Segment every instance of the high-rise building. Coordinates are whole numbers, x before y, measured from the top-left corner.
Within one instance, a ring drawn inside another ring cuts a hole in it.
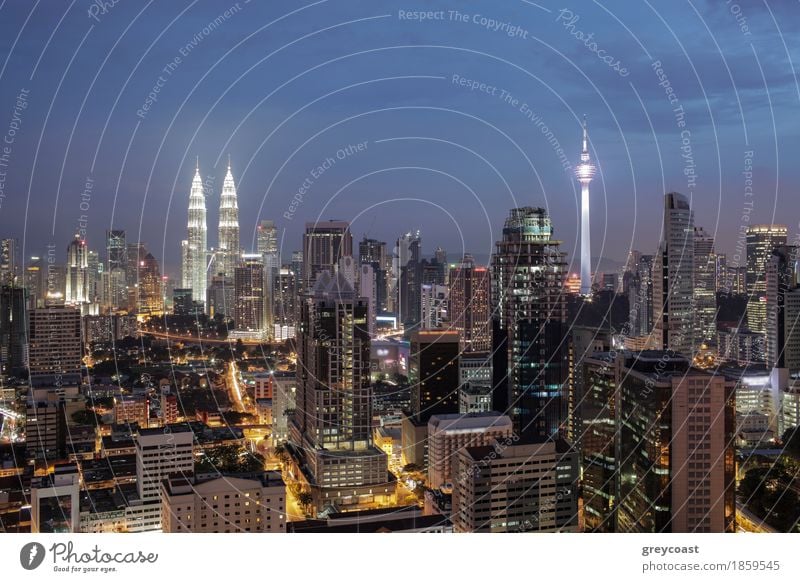
[[[386,251],[386,243],[381,241],[365,237],[359,244],[359,264],[369,264],[372,268],[375,279],[376,314],[387,310],[388,288],[388,274],[391,267],[391,260]]]
[[[792,371],[800,371],[800,351],[797,351],[797,343],[800,339],[800,323],[798,310],[798,298],[800,298],[800,285],[798,269],[798,247],[783,245],[775,248],[766,265],[765,283],[766,325],[766,363],[769,368],[787,368]]]
[[[136,481],[141,511],[137,512],[139,521],[132,528],[129,524],[129,530],[138,531],[157,531],[161,529],[161,482],[171,476],[179,476],[189,478],[194,477],[194,434],[189,425],[168,425],[164,428],[142,429],[134,435],[136,462]]]
[[[443,327],[444,323],[448,318],[448,287],[442,285],[432,284],[423,284],[421,288],[421,316],[420,325],[421,329],[434,329]]]
[[[298,354],[296,408],[289,427],[291,449],[311,488],[315,507],[332,506],[356,506],[390,500],[394,498],[394,481],[389,479],[386,453],[374,446],[372,438],[372,390],[370,382],[370,336],[367,328],[368,303],[359,297],[341,273],[332,276],[324,270],[317,278],[313,290],[302,297],[300,322],[296,340]]]
[[[251,475],[226,475],[210,479],[201,480],[196,477],[172,477],[162,481],[162,532],[170,533],[286,533],[286,487],[279,472],[264,472]]]
[[[211,276],[211,281],[207,291],[206,310],[210,317],[223,316],[227,318],[235,318],[235,307],[236,303],[235,294],[234,278],[220,275]]]
[[[141,314],[154,314],[163,312],[164,308],[164,297],[163,284],[158,262],[152,254],[148,253],[140,260],[138,267],[139,271],[137,289],[136,287],[137,312]]]
[[[649,336],[653,329],[653,255],[640,255],[638,260],[633,266],[628,286],[629,314],[630,327],[629,335],[635,337]]]
[[[697,344],[710,342],[716,338],[716,257],[714,249],[714,237],[708,233],[701,227],[694,227],[694,272],[693,276],[694,330],[694,340]]]
[[[393,268],[396,281],[396,287],[398,315],[398,321],[404,325],[407,331],[412,329],[419,325],[421,320],[421,296],[422,274],[421,249],[421,237],[419,231],[412,233],[407,233],[398,239],[395,254]]]
[[[88,249],[85,239],[76,234],[67,249],[66,284],[65,303],[73,305],[79,305],[89,302],[89,282]]]
[[[111,309],[125,309],[128,303],[127,294],[127,283],[125,274],[128,267],[126,235],[124,230],[106,230],[107,268],[108,274],[108,294],[107,301]]]
[[[25,268],[23,284],[27,292],[29,309],[44,307],[47,293],[47,269],[45,264],[40,256],[32,256]]]
[[[508,417],[497,412],[488,412],[475,414],[449,414],[432,416],[428,423],[428,486],[434,490],[446,485],[452,485],[454,475],[453,468],[456,461],[455,456],[458,451],[466,447],[489,446],[497,440],[501,441],[513,436],[512,422]]]
[[[581,185],[581,295],[588,296],[592,294],[591,263],[590,222],[590,184],[596,172],[596,168],[591,160],[589,149],[588,126],[584,116],[581,161],[576,167],[575,172],[576,176]]]
[[[304,247],[302,258],[303,270],[303,290],[310,288],[319,274],[323,271],[334,273],[341,257],[352,256],[352,236],[349,223],[345,221],[320,221],[306,223],[303,243]]]
[[[237,193],[229,161],[220,199],[218,234],[218,246],[216,254],[214,273],[220,273],[226,276],[233,276],[234,270],[239,265],[241,252]]]
[[[207,280],[207,257],[208,253],[207,236],[206,210],[203,184],[198,165],[192,182],[189,204],[187,241],[182,246],[183,270],[182,288],[192,288],[194,301],[206,302]]]
[[[785,225],[753,225],[748,227],[746,232],[747,256],[746,281],[747,305],[747,324],[751,331],[764,335],[766,332],[766,266],[774,251],[778,247],[787,244],[787,236],[788,230]]]
[[[29,314],[29,337],[28,364],[32,385],[42,384],[80,383],[82,353],[81,352],[81,314],[79,309],[69,306],[53,306],[31,310]]]
[[[263,260],[261,254],[243,255],[242,264],[235,268],[234,283],[235,310],[234,316],[238,330],[255,332],[265,330],[265,300],[264,287],[265,281]]]
[[[690,357],[694,354],[693,284],[694,266],[694,233],[693,214],[687,198],[680,193],[666,193],[664,199],[663,238],[653,264],[653,291],[654,331],[656,343],[664,349]]]
[[[266,312],[265,329],[269,331],[270,335],[273,335],[273,327],[276,321],[277,287],[279,283],[278,279],[280,274],[281,264],[280,255],[278,247],[277,229],[273,220],[261,220],[257,228],[257,251],[263,258],[265,281],[265,305]]]
[[[414,418],[426,424],[433,415],[451,414],[459,412],[458,396],[459,376],[460,337],[457,332],[440,330],[420,330],[412,333],[410,345],[409,372],[409,381],[411,388],[411,412]]]
[[[582,457],[581,480],[585,529],[590,532],[613,532],[616,524],[614,511],[617,504],[618,467],[615,447],[618,442],[618,427],[616,423],[616,394],[621,376],[620,369],[622,358],[616,358],[608,352],[590,354],[583,359],[581,380],[583,385],[579,404],[581,424],[579,428]]]
[[[191,289],[174,288],[173,291],[173,314],[182,316],[195,315],[194,304],[192,297],[192,293]]]
[[[617,454],[619,475],[616,531],[628,533],[675,533],[704,532],[721,533],[734,531],[735,503],[734,476],[735,382],[723,376],[691,368],[687,360],[670,352],[653,351],[625,355],[616,402],[616,422],[618,430]]]
[[[17,280],[21,273],[21,267],[17,239],[13,238],[0,239],[0,285],[13,285],[18,284]]]
[[[285,265],[281,267],[275,286],[273,309],[273,320],[274,326],[279,327],[281,331],[280,335],[276,332],[275,337],[282,337],[286,339],[291,329],[291,336],[294,337],[294,329],[296,325],[296,315],[297,281],[295,274],[289,265]]]
[[[452,518],[456,532],[495,532],[578,532],[578,519],[577,486],[579,463],[577,451],[562,439],[536,444],[515,444],[515,437],[508,437],[489,446],[469,447],[459,450],[454,461],[453,481]]]
[[[25,288],[5,285],[0,288],[0,373],[18,375],[24,368],[26,364],[27,342],[26,305],[27,301]]]
[[[449,303],[450,325],[461,335],[462,350],[466,352],[482,352],[489,351],[491,342],[491,311],[490,302],[491,288],[488,268],[476,266],[471,257],[465,257],[464,261],[449,268],[449,282],[450,294]]]
[[[514,419],[516,432],[526,439],[537,440],[556,437],[562,432],[566,421],[566,388],[569,372],[565,295],[563,287],[567,272],[565,254],[560,249],[560,241],[554,239],[552,223],[544,208],[523,207],[512,209],[504,225],[502,239],[497,242],[492,264],[492,280],[493,308],[496,319],[493,335],[493,351],[498,355],[493,364],[495,395],[507,385],[507,399],[501,397],[494,406],[495,410],[506,411]]]

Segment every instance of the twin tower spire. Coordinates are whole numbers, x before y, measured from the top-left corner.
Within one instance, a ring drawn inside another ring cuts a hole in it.
[[[207,217],[203,182],[200,172],[198,158],[190,192],[187,239],[182,242],[182,287],[192,289],[193,301],[206,302],[208,272],[220,273],[233,278],[234,269],[238,266],[241,254],[237,195],[229,157],[226,175],[224,179],[220,200],[218,234],[218,248],[210,253],[208,248],[207,233]]]

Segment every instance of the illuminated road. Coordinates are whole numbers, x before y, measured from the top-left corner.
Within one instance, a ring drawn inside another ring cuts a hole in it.
[[[742,504],[737,502],[736,507],[736,521],[737,525],[741,531],[749,533],[776,533],[774,529],[745,508]]]
[[[239,382],[239,374],[235,362],[231,362],[230,364],[227,383],[235,408],[236,412],[246,412]]]
[[[235,346],[238,340],[207,337],[199,337],[195,335],[185,335],[173,334],[145,329],[139,329],[141,334],[163,339],[167,339],[178,342],[185,343],[199,343],[217,345],[226,345]],[[244,339],[241,342],[246,345],[282,345],[283,342],[273,342]]]

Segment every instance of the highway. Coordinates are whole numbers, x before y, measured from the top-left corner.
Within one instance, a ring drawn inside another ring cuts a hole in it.
[[[226,383],[231,396],[235,411],[240,412],[247,412],[244,402],[239,380],[239,373],[235,362],[231,362],[227,376]]]

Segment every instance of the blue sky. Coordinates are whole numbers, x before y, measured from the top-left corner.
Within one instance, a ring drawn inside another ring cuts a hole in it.
[[[355,233],[390,241],[409,229],[421,229],[425,254],[442,245],[454,258],[464,252],[488,255],[510,206],[547,206],[553,217],[556,234],[570,255],[577,246],[578,212],[576,182],[564,168],[558,146],[574,164],[580,151],[580,121],[588,115],[593,156],[601,170],[592,185],[592,254],[622,260],[631,247],[652,253],[658,242],[663,191],[680,191],[692,197],[696,223],[716,235],[719,250],[733,254],[740,226],[774,221],[788,224],[796,237],[800,218],[798,151],[800,5],[797,1],[733,2],[670,1],[532,2],[521,0],[457,2],[433,1],[401,2],[333,0],[313,2],[108,2],[105,10],[86,0],[56,3],[9,0],[0,3],[0,134],[14,133],[1,179],[0,235],[20,237],[27,255],[42,253],[46,244],[55,244],[62,253],[84,217],[89,246],[101,250],[105,228],[125,228],[131,241],[142,240],[172,275],[179,275],[179,241],[184,238],[189,188],[197,155],[208,185],[209,243],[215,245],[217,207],[228,154],[237,180],[243,248],[251,249],[256,220],[272,218],[279,225],[284,255],[299,247],[304,221],[330,218],[352,220]],[[752,155],[753,195],[745,195],[745,157]],[[434,11],[427,21],[410,20],[409,12]],[[302,204],[291,202],[305,181]],[[664,81],[675,91],[671,104]],[[23,110],[16,98],[26,90]],[[476,82],[472,91],[458,80]]]

